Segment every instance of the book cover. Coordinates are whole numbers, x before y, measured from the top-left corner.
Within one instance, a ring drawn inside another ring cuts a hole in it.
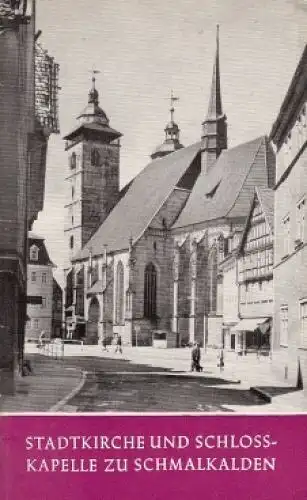
[[[305,475],[307,418],[306,380],[307,354],[306,152],[307,136],[307,4],[305,0],[253,1],[247,0],[170,2],[139,0],[67,1],[0,0],[0,489],[3,500],[108,500],[141,496],[147,499],[202,497],[211,499],[304,500],[307,496]]]

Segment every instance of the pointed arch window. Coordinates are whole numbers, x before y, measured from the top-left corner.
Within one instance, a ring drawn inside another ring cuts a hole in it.
[[[84,316],[84,283],[85,279],[84,266],[82,266],[82,268],[77,272],[76,277],[76,309],[75,311],[77,315]]]
[[[99,151],[95,148],[91,150],[91,165],[94,166],[99,166],[100,162],[100,156]]]
[[[156,316],[156,309],[157,287],[157,272],[154,264],[150,263],[145,267],[144,284],[144,318],[154,319]]]
[[[123,265],[121,261],[119,261],[117,265],[116,272],[116,305],[115,316],[116,324],[124,324],[124,269]]]
[[[218,255],[217,248],[213,247],[210,252],[208,262],[208,267],[209,289],[209,313],[215,314],[217,310],[217,271]]]

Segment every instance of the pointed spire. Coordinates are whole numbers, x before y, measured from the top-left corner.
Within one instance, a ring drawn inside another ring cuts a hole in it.
[[[227,148],[227,120],[226,116],[223,112],[222,107],[220,76],[219,45],[219,25],[217,25],[216,38],[216,52],[213,70],[211,89],[207,115],[202,125],[202,171],[207,172],[213,167],[222,150]]]
[[[223,115],[222,106],[221,92],[220,79],[220,73],[219,50],[219,25],[217,25],[216,36],[216,53],[214,65],[212,78],[211,91],[209,103],[207,117],[208,120],[215,119]]]

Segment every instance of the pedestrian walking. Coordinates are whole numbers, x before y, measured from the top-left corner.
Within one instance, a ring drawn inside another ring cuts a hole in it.
[[[118,334],[116,342],[115,354],[116,353],[118,352],[122,354],[122,340],[121,335]]]
[[[200,365],[201,353],[199,345],[197,342],[195,342],[192,349],[191,354],[191,371],[193,372],[194,370],[198,372],[199,372],[203,370],[202,366]]]
[[[38,347],[41,348],[43,347],[45,343],[46,335],[44,330],[42,330],[39,336],[38,343]]]
[[[108,352],[107,344],[107,340],[105,336],[103,336],[102,341],[102,343],[103,351],[107,351]]]

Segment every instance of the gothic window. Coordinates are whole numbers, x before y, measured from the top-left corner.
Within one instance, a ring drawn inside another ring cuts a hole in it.
[[[119,261],[117,265],[116,274],[116,309],[115,313],[116,315],[115,319],[117,324],[123,324],[124,322],[124,269],[123,265],[121,261]]]
[[[98,266],[98,262],[96,261],[93,263],[92,270],[91,285],[93,286],[98,280],[98,273],[99,275]]]
[[[75,169],[76,167],[76,154],[74,151],[70,157],[70,167],[71,169]]]
[[[151,262],[145,267],[144,286],[144,317],[149,318],[156,318],[156,308],[157,286],[157,272],[155,267]]]
[[[30,249],[30,260],[35,261],[39,260],[38,259],[38,254],[39,250],[37,246],[36,245],[32,245]]]
[[[77,272],[76,281],[76,314],[82,316],[84,315],[84,267],[83,267]]]
[[[100,162],[100,155],[98,150],[96,149],[92,149],[91,152],[91,165],[94,166],[99,166]]]
[[[217,250],[214,246],[211,250],[208,261],[209,286],[209,313],[216,313],[217,307]]]

